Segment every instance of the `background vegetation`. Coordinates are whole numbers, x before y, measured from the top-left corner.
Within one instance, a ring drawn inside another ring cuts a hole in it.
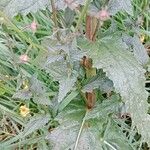
[[[149,109],[150,71],[149,61],[150,47],[150,0],[63,0],[1,0],[0,3],[0,149],[5,150],[32,150],[36,149],[41,150],[124,150],[149,150],[150,142],[150,122]]]

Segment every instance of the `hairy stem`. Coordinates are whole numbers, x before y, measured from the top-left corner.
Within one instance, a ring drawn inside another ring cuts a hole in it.
[[[55,0],[49,0],[51,1],[52,11],[53,15],[53,19],[55,26],[56,29],[58,29],[57,15],[57,11],[55,5]],[[57,34],[57,38],[60,42],[61,39],[60,38],[59,32],[55,33]]]
[[[85,118],[83,118],[81,126],[77,136],[75,145],[73,150],[77,150],[78,145],[81,134],[85,123],[85,119],[88,112],[87,110],[84,117]]]

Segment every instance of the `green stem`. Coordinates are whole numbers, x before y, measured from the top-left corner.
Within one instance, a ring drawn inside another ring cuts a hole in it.
[[[53,19],[55,26],[56,29],[58,29],[57,15],[57,11],[55,5],[55,0],[50,0],[51,2],[52,9],[53,15]],[[59,31],[57,31],[56,35],[57,33],[57,38],[60,42],[61,41]]]
[[[79,29],[83,19],[84,15],[85,15],[89,5],[91,1],[92,0],[86,0],[84,7],[81,13],[77,23],[76,30],[75,29],[76,33]]]
[[[55,7],[55,0],[51,0],[51,3],[53,15],[53,20],[56,28],[58,28],[57,15],[57,11]]]
[[[75,145],[73,150],[77,150],[78,145],[81,134],[85,123],[87,113],[89,112],[87,110],[84,117],[85,118],[83,118],[81,126],[78,134],[76,140]]]

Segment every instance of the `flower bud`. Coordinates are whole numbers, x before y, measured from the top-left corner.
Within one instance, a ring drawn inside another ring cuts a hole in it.
[[[36,32],[37,28],[37,23],[34,21],[33,21],[30,26],[31,30],[34,32]]]
[[[24,54],[20,56],[19,59],[21,63],[25,63],[29,61],[29,57],[25,54]]]
[[[100,19],[101,21],[105,21],[109,19],[110,17],[110,15],[108,11],[104,9],[100,11],[96,14],[96,18]]]

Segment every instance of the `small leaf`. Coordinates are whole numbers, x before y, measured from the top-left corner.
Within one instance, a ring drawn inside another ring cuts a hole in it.
[[[120,11],[124,11],[128,13],[129,15],[133,15],[133,8],[131,2],[131,0],[110,0],[108,4],[108,10],[110,13],[110,14],[114,15],[118,12]]]
[[[22,134],[23,137],[27,136],[33,132],[41,128],[47,123],[48,123],[49,119],[50,121],[50,116],[37,116],[39,117],[35,117],[30,120],[26,125],[24,130]]]
[[[6,91],[4,88],[0,87],[0,96],[4,95]]]

